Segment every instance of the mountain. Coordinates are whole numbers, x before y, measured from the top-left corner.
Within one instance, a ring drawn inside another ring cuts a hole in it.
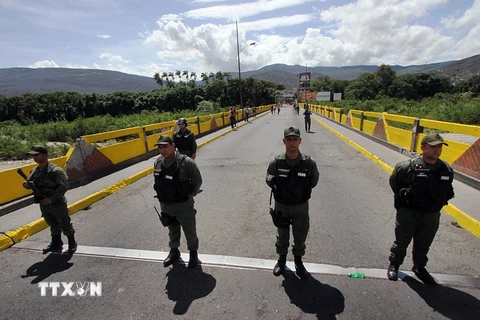
[[[91,69],[46,68],[33,69],[29,68],[9,68],[7,69],[0,69],[0,94],[7,96],[15,96],[24,93],[36,93],[40,94],[49,92],[60,91],[73,91],[83,93],[111,93],[117,91],[148,92],[159,87],[152,78],[135,75],[114,71]]]
[[[44,93],[58,91],[74,91],[82,93],[110,93],[123,90],[134,92],[148,92],[159,87],[151,77],[147,77],[106,70],[90,69],[44,68],[35,69],[27,68],[9,68],[0,70],[0,94],[7,96],[15,96],[24,93]],[[288,90],[299,86],[299,74],[307,71],[312,73],[311,78],[313,80],[321,76],[327,76],[333,79],[346,80],[355,79],[364,72],[375,72],[379,66],[367,65],[336,67],[308,67],[297,65],[272,64],[253,71],[242,72],[242,78],[253,78],[284,85]],[[401,66],[397,65],[391,66],[396,72],[397,76],[405,74],[429,72],[433,72],[448,76],[454,81],[461,79],[467,80],[474,75],[480,74],[480,54],[457,61],[452,61],[421,65]],[[232,77],[238,77],[238,73],[231,72]]]

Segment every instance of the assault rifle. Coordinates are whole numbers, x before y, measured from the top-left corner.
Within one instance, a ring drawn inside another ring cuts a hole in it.
[[[18,170],[17,168],[17,173],[24,178],[24,179],[29,185],[33,191],[34,195],[38,200],[39,201],[43,200],[46,196],[39,190],[33,181],[29,181],[26,175],[22,170],[20,167]]]
[[[166,227],[173,224],[178,223],[177,219],[174,217],[170,216],[166,214],[162,214],[158,211],[156,207],[154,205],[154,208],[163,226]]]

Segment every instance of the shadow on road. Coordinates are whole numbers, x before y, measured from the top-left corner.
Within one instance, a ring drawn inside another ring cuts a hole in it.
[[[73,263],[69,262],[72,256],[67,254],[49,254],[43,261],[35,263],[26,270],[26,274],[21,276],[21,278],[37,277],[31,281],[32,285],[38,283],[55,273],[63,272],[73,266]]]
[[[183,265],[175,264],[166,275],[168,279],[165,290],[169,299],[176,302],[176,303],[173,309],[173,314],[180,315],[185,314],[194,300],[205,297],[212,292],[216,285],[216,279],[212,276],[203,272],[200,264],[193,269],[189,269]]]
[[[450,319],[479,319],[480,305],[480,301],[472,295],[453,288],[439,285],[435,286],[424,285],[424,284],[409,276],[402,279],[412,289],[435,311]]]
[[[344,295],[337,289],[328,285],[321,283],[313,277],[301,280],[297,278],[293,272],[285,272],[283,276],[285,278],[282,284],[286,293],[289,297],[291,302],[301,309],[304,313],[315,314],[318,319],[336,319],[336,316],[344,311]]]

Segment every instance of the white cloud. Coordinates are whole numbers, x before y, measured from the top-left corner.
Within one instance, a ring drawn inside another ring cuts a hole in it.
[[[112,37],[109,35],[97,35],[98,38],[108,39]]]
[[[51,60],[41,60],[43,61],[38,61],[33,64],[29,65],[28,66],[28,67],[33,68],[57,68],[60,66],[56,64],[55,61]]]
[[[471,8],[465,11],[461,17],[457,19],[452,16],[443,19],[442,21],[446,27],[451,29],[460,28],[473,27],[478,26],[478,23],[480,15],[480,0],[475,0]]]
[[[122,56],[118,55],[114,55],[110,53],[103,53],[99,55],[99,58],[108,60],[110,62],[118,62],[129,63],[129,61],[122,58]]]

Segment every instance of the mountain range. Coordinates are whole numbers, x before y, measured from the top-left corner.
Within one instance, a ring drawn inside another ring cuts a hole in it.
[[[6,96],[16,96],[26,93],[35,93],[39,94],[58,91],[74,91],[82,93],[111,93],[117,91],[148,92],[159,87],[151,77],[139,76],[115,71],[92,69],[44,68],[33,69],[29,68],[5,68],[0,70],[0,94]],[[253,78],[283,85],[290,90],[298,86],[300,73],[311,72],[311,80],[316,79],[321,76],[327,76],[333,79],[344,80],[351,80],[357,78],[362,72],[375,72],[379,66],[369,65],[334,67],[307,67],[298,65],[272,64],[253,71],[242,72],[242,78]],[[402,66],[397,65],[391,66],[397,75],[416,73],[433,72],[447,76],[454,80],[466,80],[475,75],[480,74],[480,54],[462,60],[420,65]],[[232,77],[238,77],[238,72],[231,72]]]

